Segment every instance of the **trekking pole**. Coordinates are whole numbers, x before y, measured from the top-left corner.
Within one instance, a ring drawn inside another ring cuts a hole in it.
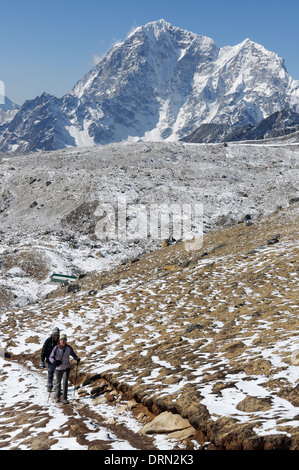
[[[76,388],[77,376],[79,362],[77,360],[76,372],[75,377],[74,392],[74,397],[75,395]]]

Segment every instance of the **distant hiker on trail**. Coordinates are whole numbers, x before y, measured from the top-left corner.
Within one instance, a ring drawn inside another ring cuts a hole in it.
[[[59,345],[59,336],[60,332],[59,328],[55,328],[52,332],[51,336],[46,340],[43,346],[41,354],[41,362],[40,364],[41,368],[45,368],[45,361],[47,362],[48,372],[48,377],[47,388],[49,392],[52,390],[55,367],[50,361],[49,358],[51,353],[55,346]]]
[[[55,387],[56,401],[58,402],[60,401],[61,393],[61,382],[63,382],[63,399],[64,403],[68,403],[67,397],[68,389],[68,379],[70,372],[70,364],[69,357],[72,356],[79,364],[80,360],[76,354],[71,346],[67,344],[67,336],[64,334],[60,335],[59,343],[53,350],[50,356],[50,361],[55,365],[56,371],[56,389]]]

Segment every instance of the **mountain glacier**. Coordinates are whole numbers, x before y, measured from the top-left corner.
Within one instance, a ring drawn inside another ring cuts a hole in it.
[[[283,61],[278,55],[247,39],[238,45],[219,48],[212,39],[175,27],[162,19],[137,28],[122,42],[114,45],[95,67],[80,80],[69,93],[59,99],[45,93],[34,100],[26,101],[11,121],[0,127],[0,150],[25,152],[40,150],[52,150],[74,146],[87,146],[124,141],[176,141],[191,133],[203,124],[222,124],[233,126],[255,125],[270,115],[287,107],[295,112],[299,112],[299,83],[288,74]]]

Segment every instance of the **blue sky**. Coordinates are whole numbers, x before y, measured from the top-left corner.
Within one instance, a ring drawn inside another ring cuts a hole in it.
[[[284,58],[287,69],[294,79],[299,79],[299,4],[298,0],[148,0],[49,0],[12,0],[0,2],[0,79],[5,83],[6,95],[13,101],[21,105],[27,99],[32,99],[45,91],[59,97],[68,92],[81,77],[93,67],[95,57],[103,55],[115,41],[124,40],[133,28],[162,18],[176,26],[213,38],[219,47],[238,44],[248,37]]]

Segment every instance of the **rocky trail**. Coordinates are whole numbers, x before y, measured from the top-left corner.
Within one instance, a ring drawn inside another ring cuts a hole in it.
[[[90,402],[94,401],[93,397],[80,399],[73,386],[70,386],[69,401],[67,405],[57,404],[54,398],[54,392],[48,393],[46,389],[46,376],[33,367],[27,367],[18,361],[5,361],[1,366],[1,391],[0,450],[137,450],[158,449],[153,439],[127,427],[126,422],[124,418],[117,423],[113,416],[118,416],[123,413],[131,414],[127,421],[135,421],[134,414],[129,410],[139,408],[138,415],[142,412],[136,403],[115,405],[113,411],[111,405],[103,405],[100,414],[95,404],[89,407]]]

